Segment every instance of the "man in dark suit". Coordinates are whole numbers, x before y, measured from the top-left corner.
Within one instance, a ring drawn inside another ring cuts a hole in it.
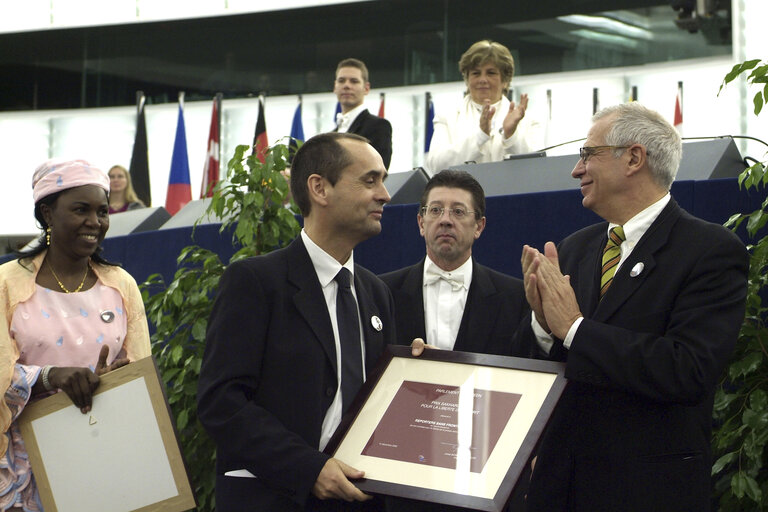
[[[425,239],[426,257],[417,264],[379,276],[389,286],[395,301],[398,343],[409,346],[414,338],[422,338],[430,345],[443,349],[516,356],[512,340],[519,322],[531,312],[527,305],[522,281],[479,264],[472,257],[473,242],[480,237],[486,224],[484,191],[475,178],[465,171],[443,170],[429,180],[422,195],[417,220],[420,232]]]
[[[337,116],[335,131],[342,132],[355,133],[368,139],[381,156],[385,167],[389,168],[392,152],[392,128],[390,123],[385,119],[370,114],[363,104],[365,97],[370,91],[369,75],[366,65],[358,59],[348,58],[338,63],[334,85],[334,90],[342,111]]]
[[[417,222],[426,245],[426,257],[417,264],[380,276],[392,292],[395,304],[398,344],[411,345],[413,338],[421,338],[431,346],[443,349],[504,355],[520,355],[515,335],[520,324],[526,322],[530,333],[530,310],[527,305],[522,281],[478,264],[471,256],[474,241],[479,238],[486,224],[484,191],[478,181],[465,171],[444,170],[432,176],[422,194]],[[393,512],[464,510],[453,507],[399,499],[387,499],[387,509]]]
[[[383,206],[390,198],[383,182],[388,174],[378,153],[363,138],[351,134],[325,133],[311,138],[298,150],[292,166],[291,190],[304,218],[304,230],[288,248],[230,264],[223,276],[210,320],[198,391],[198,416],[217,445],[216,503],[218,512],[243,511],[364,510],[360,502],[369,499],[350,480],[362,478],[364,473],[322,453],[349,402],[386,345],[395,341],[392,298],[388,288],[369,271],[353,263],[353,248],[360,242],[380,232]]]
[[[608,108],[596,114],[572,176],[580,181],[584,205],[608,221],[581,230],[565,239],[557,249],[548,241],[542,254],[526,245],[522,258],[527,297],[535,314],[539,346],[554,359],[567,361],[566,376],[570,380],[542,440],[528,494],[528,511],[701,511],[710,510],[710,439],[714,390],[736,341],[744,313],[748,259],[745,247],[733,233],[718,225],[707,223],[688,214],[668,195],[683,151],[679,134],[658,114],[635,102]]]

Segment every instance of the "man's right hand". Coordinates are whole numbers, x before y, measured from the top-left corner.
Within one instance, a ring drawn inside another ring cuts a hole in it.
[[[527,245],[524,245],[521,258],[521,262],[524,280],[525,295],[530,307],[534,314],[538,323],[545,331],[549,331],[544,314],[540,296],[538,290],[535,273],[538,267],[537,258],[540,254],[538,250]]]
[[[364,477],[364,472],[351,467],[341,461],[334,458],[329,458],[323,467],[314,485],[312,492],[316,497],[322,500],[329,499],[338,499],[350,502],[355,501],[366,501],[372,498],[372,497],[364,493],[351,483],[349,479],[359,479]]]

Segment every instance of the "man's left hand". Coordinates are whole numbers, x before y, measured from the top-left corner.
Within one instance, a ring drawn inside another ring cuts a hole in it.
[[[420,356],[424,351],[426,349],[435,349],[439,350],[439,348],[428,344],[421,338],[415,338],[411,344],[412,355],[416,357]]]

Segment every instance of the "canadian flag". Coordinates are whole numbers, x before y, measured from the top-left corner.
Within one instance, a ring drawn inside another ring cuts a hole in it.
[[[677,129],[678,133],[682,134],[683,124],[683,83],[681,80],[678,84],[678,88],[676,98],[674,114],[674,119],[673,126]]]
[[[201,199],[207,197],[212,197],[214,187],[219,180],[219,169],[220,163],[219,149],[220,145],[218,109],[219,97],[213,99],[212,115],[207,150],[204,165],[200,196]]]

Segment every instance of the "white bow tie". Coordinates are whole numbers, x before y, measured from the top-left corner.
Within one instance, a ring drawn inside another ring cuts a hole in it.
[[[455,271],[451,272],[447,272],[431,264],[426,270],[426,274],[424,278],[424,285],[430,285],[437,282],[438,280],[442,279],[451,284],[453,291],[458,291],[465,287],[464,281],[465,277],[464,272],[459,272]]]
[[[343,114],[340,112],[336,114],[336,121],[337,127],[339,127],[343,124],[347,122],[349,118],[348,114]]]

